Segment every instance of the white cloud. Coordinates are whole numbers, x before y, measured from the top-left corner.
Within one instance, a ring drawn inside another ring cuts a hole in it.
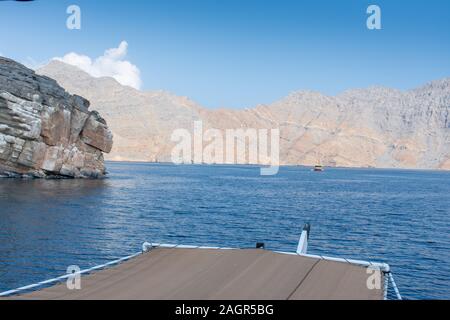
[[[128,44],[126,41],[122,41],[118,47],[109,49],[106,50],[103,55],[98,57],[94,60],[87,56],[72,52],[67,54],[63,57],[56,57],[55,59],[77,67],[88,73],[94,77],[112,77],[120,83],[137,89],[141,89],[142,82],[140,76],[140,71],[137,66],[126,60],[124,60],[127,54]]]

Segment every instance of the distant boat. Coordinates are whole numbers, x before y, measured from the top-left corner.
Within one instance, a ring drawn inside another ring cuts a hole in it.
[[[321,172],[324,171],[324,167],[321,165],[316,165],[313,170],[313,171],[317,172]]]

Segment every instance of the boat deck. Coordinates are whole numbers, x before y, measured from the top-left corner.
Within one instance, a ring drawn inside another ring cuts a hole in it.
[[[365,267],[347,263],[324,260],[301,256],[277,253],[260,249],[202,249],[156,248],[116,266],[81,277],[81,290],[68,290],[65,282],[42,290],[12,297],[14,299],[50,299],[65,300],[91,299],[110,300],[142,299],[225,300],[242,300],[265,299],[287,300],[310,299],[383,299],[383,289],[368,290],[366,283],[369,276]]]

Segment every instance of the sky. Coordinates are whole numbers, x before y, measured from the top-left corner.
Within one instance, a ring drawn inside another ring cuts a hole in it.
[[[172,0],[86,1],[38,0],[33,2],[0,1],[0,54],[34,67],[56,58],[76,65],[95,76],[113,76],[122,83],[144,90],[166,90],[178,95],[186,96],[206,107],[246,108],[275,101],[297,90],[315,90],[333,96],[347,89],[379,85],[401,89],[415,88],[433,80],[450,77],[450,1],[446,0],[371,0],[317,0],[313,1],[253,0]],[[366,27],[367,7],[376,3],[381,9],[381,30],[370,30]],[[81,30],[70,30],[66,27],[67,7],[74,4],[81,8]]]

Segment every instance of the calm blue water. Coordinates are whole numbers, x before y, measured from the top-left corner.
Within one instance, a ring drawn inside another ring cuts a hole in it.
[[[304,222],[312,224],[309,252],[328,255],[388,262],[391,266],[402,294],[409,299],[427,298],[450,299],[450,173],[391,170],[347,169],[329,169],[323,173],[314,173],[305,168],[283,167],[277,176],[261,177],[257,167],[241,166],[182,166],[147,164],[108,163],[109,180],[36,180],[30,181],[0,180],[0,292],[64,274],[68,265],[78,265],[83,268],[103,263],[139,251],[143,241],[239,247],[253,247],[256,242],[265,242],[268,248],[294,252]]]

